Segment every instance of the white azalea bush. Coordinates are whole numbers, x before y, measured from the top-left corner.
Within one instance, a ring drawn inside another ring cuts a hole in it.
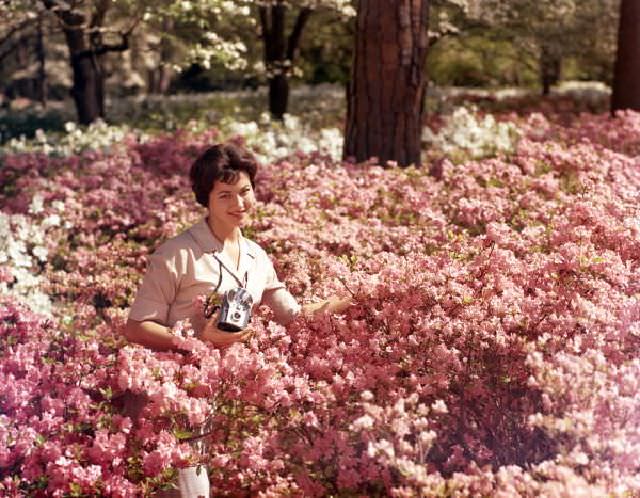
[[[46,315],[51,315],[51,302],[49,298],[41,289],[42,279],[41,275],[44,264],[47,260],[48,252],[46,245],[46,228],[52,226],[59,225],[61,221],[59,216],[52,214],[46,217],[42,223],[36,223],[28,216],[21,214],[10,214],[0,211],[0,294],[6,296],[12,296],[26,304],[35,312]],[[35,196],[30,207],[30,213],[36,213],[42,210],[42,198]]]
[[[264,112],[255,120],[240,121],[232,118],[223,118],[218,122],[221,139],[240,137],[262,162],[269,162],[284,158],[296,152],[302,152],[306,154],[319,153],[338,161],[341,157],[343,137],[341,131],[336,127],[324,127],[317,130],[300,117],[292,114],[285,114],[283,122],[272,120],[268,112]],[[0,149],[0,154],[15,154],[38,153],[53,157],[67,157],[93,151],[109,154],[113,148],[132,143],[146,143],[153,135],[140,130],[132,129],[125,125],[111,125],[99,121],[85,128],[79,126],[71,122],[66,123],[64,133],[54,133],[48,134],[41,130],[37,130],[34,139],[20,138],[11,140]],[[190,133],[198,133],[211,127],[206,120],[191,120],[182,129]]]
[[[126,140],[134,140],[141,143],[148,139],[148,135],[139,131],[133,131],[126,125],[116,126],[108,124],[102,121],[98,121],[85,128],[79,126],[72,122],[66,122],[65,127],[65,133],[58,133],[48,134],[41,129],[37,130],[33,139],[28,139],[23,136],[18,139],[13,139],[3,146],[2,152],[9,154],[26,153],[42,153],[49,156],[65,157],[78,154],[92,150],[108,153],[112,147],[120,145]]]
[[[428,126],[423,129],[422,140],[428,147],[434,147],[440,150],[446,155],[458,160],[488,158],[500,153],[509,153],[513,152],[521,133],[517,126],[511,122],[498,122],[492,114],[480,115],[477,111],[463,107],[458,107],[446,121],[445,125],[438,131],[434,133]]]
[[[230,137],[241,136],[248,147],[252,149],[261,162],[270,162],[287,157],[296,151],[308,154],[317,152],[338,161],[341,157],[343,137],[341,132],[338,128],[330,127],[315,130],[303,123],[300,117],[289,114],[285,114],[283,122],[273,121],[268,113],[262,113],[257,121],[240,122],[229,119],[224,119],[220,122],[222,134]]]

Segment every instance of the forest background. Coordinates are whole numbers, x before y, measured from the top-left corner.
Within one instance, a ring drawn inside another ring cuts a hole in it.
[[[37,128],[61,131],[65,122],[74,118],[85,125],[99,118],[115,123],[164,128],[178,125],[174,118],[147,111],[158,96],[247,89],[267,91],[268,98],[256,98],[252,109],[268,110],[279,120],[288,109],[289,84],[333,84],[346,89],[355,55],[356,2],[333,0],[306,2],[260,2],[211,0],[158,2],[98,0],[90,2],[22,1],[2,1],[3,18],[0,24],[0,105],[0,134],[3,142],[24,133],[31,137]],[[431,87],[518,88],[548,96],[560,81],[592,81],[611,86],[616,53],[620,4],[617,0],[564,1],[560,2],[438,0],[423,3],[429,7],[427,59],[419,68]],[[184,109],[174,105],[177,120],[215,109],[215,98],[210,103]],[[381,16],[374,30],[393,33],[399,21],[391,16]],[[136,103],[118,106],[122,97]],[[119,112],[124,106],[129,113]]]

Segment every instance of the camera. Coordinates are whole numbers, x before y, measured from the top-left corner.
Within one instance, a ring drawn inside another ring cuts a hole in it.
[[[221,330],[229,332],[238,332],[244,329],[251,320],[251,310],[253,303],[252,295],[244,288],[238,287],[229,290],[223,295],[217,327]]]

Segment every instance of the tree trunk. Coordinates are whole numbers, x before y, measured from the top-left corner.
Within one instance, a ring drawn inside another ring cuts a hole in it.
[[[46,59],[46,54],[44,42],[44,36],[43,19],[41,16],[38,20],[37,28],[36,47],[36,54],[38,62],[38,69],[36,81],[38,98],[44,108],[46,108],[48,95],[47,94]]]
[[[83,30],[71,27],[70,29],[65,29],[65,35],[69,51],[70,61],[73,72],[73,87],[71,92],[75,102],[79,123],[86,125],[90,124],[99,118],[104,117],[103,88],[102,76],[93,57],[78,55],[86,50]]]
[[[149,93],[156,94],[166,94],[169,90],[173,76],[173,71],[171,67],[171,60],[173,56],[174,49],[171,41],[167,36],[163,36],[160,41],[159,54],[159,62],[158,66],[149,71],[149,81],[148,85]],[[174,20],[168,17],[164,17],[162,23],[164,33],[172,33],[174,29]]]
[[[73,74],[73,86],[71,91],[76,107],[79,123],[87,125],[104,116],[104,82],[103,73],[100,69],[97,55],[88,47],[85,38],[86,21],[85,16],[80,13],[72,11],[61,11],[57,14],[63,24],[63,29],[69,54],[69,58]],[[48,9],[55,4],[45,3]]]
[[[287,110],[289,93],[289,85],[288,78],[283,74],[278,74],[269,79],[269,109],[271,114],[278,119],[282,119]]]
[[[82,58],[72,63],[73,71],[73,83],[72,94],[76,107],[79,124],[88,125],[105,116],[103,99],[104,95],[103,84],[100,80],[100,76],[97,71],[95,66],[91,60],[87,58]]]
[[[169,92],[173,76],[173,71],[168,63],[161,62],[159,66],[149,71],[149,78],[148,89],[149,93],[163,95]]]
[[[626,109],[640,110],[640,0],[622,0],[620,8],[620,21],[618,35],[618,46],[612,88],[611,109],[612,113],[617,110]]]
[[[287,5],[283,0],[279,0],[276,4],[269,7],[265,6],[259,7],[259,11],[264,47],[264,55],[265,65],[269,74],[269,110],[272,116],[276,119],[282,120],[288,108],[289,86],[289,77],[304,27],[311,13],[311,8],[302,8],[297,17],[293,28],[288,38],[285,37],[285,24]]]
[[[355,47],[355,57],[348,92],[348,103],[344,155],[362,162],[375,156],[383,166],[389,161],[394,161],[403,166],[420,163],[420,139],[423,119],[426,84],[425,64],[428,47],[428,14],[429,0],[359,0],[358,8]]]
[[[540,79],[542,87],[542,95],[548,96],[550,93],[551,86],[557,84],[560,79],[561,69],[561,59],[546,47],[542,47],[539,64],[540,72]]]
[[[41,0],[46,9],[54,11],[60,21],[65,37],[69,54],[69,59],[73,74],[73,87],[71,92],[75,102],[79,123],[87,125],[100,118],[105,117],[106,75],[103,62],[105,54],[112,52],[123,52],[129,49],[129,40],[132,28],[128,31],[118,33],[122,39],[120,44],[104,44],[102,37],[102,28],[105,24],[106,16],[114,0],[98,0],[94,2],[91,16],[88,23],[86,15],[82,10],[63,8],[54,0]]]
[[[261,16],[263,32],[265,63],[269,76],[268,80],[269,86],[269,110],[272,116],[276,119],[282,120],[288,104],[288,78],[285,57],[285,18],[287,6],[281,0],[275,5],[268,7],[261,7]]]

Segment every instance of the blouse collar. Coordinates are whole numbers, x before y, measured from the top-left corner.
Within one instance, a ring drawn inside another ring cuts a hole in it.
[[[204,253],[212,253],[220,257],[228,259],[223,251],[224,246],[223,242],[213,235],[205,217],[189,229],[189,231]],[[257,256],[248,241],[240,233],[240,266],[239,273],[242,271],[244,266],[256,260]],[[229,265],[232,267],[235,265]]]

